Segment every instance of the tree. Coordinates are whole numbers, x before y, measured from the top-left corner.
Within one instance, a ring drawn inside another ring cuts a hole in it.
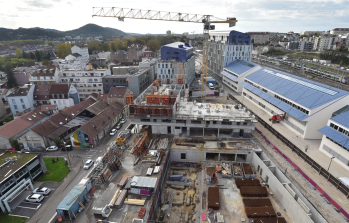
[[[45,59],[42,60],[42,65],[46,65],[45,66],[49,64],[49,60]]]
[[[35,54],[32,52],[29,53],[29,58],[35,60],[36,60]]]
[[[146,45],[146,46],[150,48],[151,51],[155,52],[160,49],[160,44],[158,40],[154,39],[155,40],[149,40]]]
[[[107,43],[102,43],[101,45],[101,49],[106,52],[110,51],[109,50],[109,44]]]
[[[41,61],[41,56],[39,51],[36,51],[35,54],[37,61]]]
[[[57,56],[61,58],[65,58],[67,55],[71,54],[71,44],[69,43],[60,43],[57,47]]]
[[[56,45],[54,41],[46,41],[45,44],[53,47]]]
[[[22,58],[27,59],[29,59],[29,54],[24,51],[23,50],[22,57]]]
[[[13,70],[10,64],[8,63],[7,63],[5,68],[5,72],[7,75],[7,85],[10,89],[11,88],[18,86],[16,79],[15,79]]]
[[[92,51],[95,50],[100,49],[100,44],[99,43],[95,41],[91,41],[88,45],[88,48],[89,54],[92,54]]]
[[[307,37],[308,37],[308,36],[304,34],[300,36],[300,38]]]
[[[47,60],[50,60],[51,56],[50,52],[47,52],[45,56],[43,57]]]
[[[19,48],[18,47],[15,51],[15,54],[17,58],[21,58],[23,54],[23,51]]]
[[[11,139],[10,143],[11,141],[11,146],[14,148],[19,149],[19,144],[17,140],[15,139]]]
[[[58,137],[54,139],[54,141],[57,147],[61,147],[61,141],[59,137]]]

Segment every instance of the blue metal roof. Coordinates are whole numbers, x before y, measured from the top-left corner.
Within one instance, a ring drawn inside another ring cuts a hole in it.
[[[306,108],[314,109],[325,104],[349,94],[349,92],[341,90],[337,88],[329,86],[303,78],[269,68],[265,68],[254,72],[246,77],[246,79],[251,81],[289,100],[301,105]]]
[[[238,77],[235,76],[223,70],[221,73],[222,75],[228,78],[233,81],[237,81]]]
[[[224,67],[224,69],[226,69],[238,75],[240,75],[253,68],[258,65],[247,61],[241,60],[237,59],[239,60],[236,60]]]
[[[349,111],[342,113],[330,119],[332,120],[348,128],[349,128]]]
[[[245,82],[244,82],[240,84],[250,91],[254,93],[280,109],[297,119],[302,121],[309,117],[308,115],[291,106],[268,94],[253,86],[252,85]]]
[[[78,185],[74,187],[67,195],[59,205],[57,208],[57,209],[64,210],[69,210],[72,205],[74,205],[74,201],[79,198],[82,193],[87,193],[86,190],[86,186],[80,185]]]
[[[326,126],[318,130],[320,132],[328,137],[334,141],[348,149],[349,149],[349,137],[343,134],[328,126]]]

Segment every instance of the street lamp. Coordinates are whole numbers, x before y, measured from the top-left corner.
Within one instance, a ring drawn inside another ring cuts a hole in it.
[[[67,142],[63,141],[65,150],[67,155],[68,163],[69,168],[71,166],[70,159],[68,153],[68,151],[66,147],[66,143]]]
[[[327,171],[329,171],[331,163],[332,163],[332,160],[336,157],[332,156],[334,157],[331,157],[331,162],[330,160],[329,166]]]

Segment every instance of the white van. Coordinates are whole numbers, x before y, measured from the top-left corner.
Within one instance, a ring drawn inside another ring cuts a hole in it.
[[[208,84],[208,85],[211,90],[214,90],[214,85],[211,83]]]

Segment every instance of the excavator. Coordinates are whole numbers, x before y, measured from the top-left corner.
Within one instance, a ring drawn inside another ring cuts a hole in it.
[[[288,118],[286,118],[286,113],[284,114],[277,114],[272,116],[269,120],[270,121],[272,121],[272,123],[278,123],[283,120]]]

